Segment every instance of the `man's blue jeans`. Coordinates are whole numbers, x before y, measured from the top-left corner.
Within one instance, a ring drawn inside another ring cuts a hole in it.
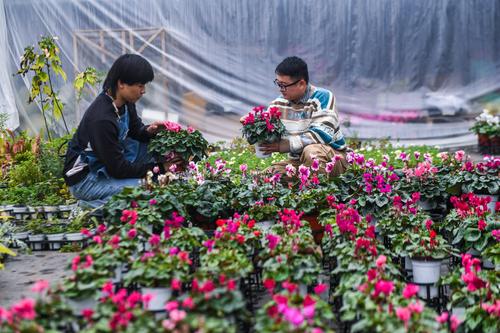
[[[78,205],[83,208],[96,208],[103,205],[114,195],[122,191],[123,187],[134,187],[140,185],[140,178],[117,179],[110,176],[106,173],[89,172],[89,174],[80,182],[70,187],[70,191],[74,197],[79,200]],[[127,160],[143,163],[147,163],[151,161],[152,157],[147,151],[147,144],[128,138],[126,142],[125,156]]]

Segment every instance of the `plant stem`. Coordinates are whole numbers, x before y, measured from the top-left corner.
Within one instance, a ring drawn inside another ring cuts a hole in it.
[[[45,126],[46,128],[47,134],[49,141],[52,141],[48,125],[46,117],[45,112],[43,105],[43,98],[41,90],[40,91],[39,95],[40,97],[40,101],[42,114],[44,119]]]
[[[53,111],[56,105],[61,114],[61,116],[63,120],[64,126],[67,133],[68,134],[70,133],[63,113],[63,110],[59,108],[59,103],[54,103],[54,96],[55,94],[53,90],[53,86],[51,80],[50,70],[50,66],[48,62],[48,60],[46,60],[47,71],[48,75],[49,85],[51,92],[51,100],[53,108]],[[55,119],[55,114],[54,117]]]

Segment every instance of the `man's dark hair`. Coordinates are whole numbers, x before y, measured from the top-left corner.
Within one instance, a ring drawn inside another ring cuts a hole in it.
[[[309,84],[309,77],[307,64],[301,58],[294,56],[290,57],[286,57],[276,68],[275,73],[279,75],[286,75],[291,77],[296,80],[300,79],[304,79]]]
[[[116,59],[111,67],[103,84],[103,90],[106,91],[110,90],[111,96],[116,97],[116,93],[118,81],[119,80],[123,83],[131,85],[139,83],[144,84],[151,82],[154,78],[154,74],[152,66],[146,59],[139,55],[133,54],[125,54]]]

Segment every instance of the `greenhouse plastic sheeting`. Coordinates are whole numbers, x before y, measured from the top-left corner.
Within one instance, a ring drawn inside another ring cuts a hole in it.
[[[125,0],[91,1],[47,0],[41,1],[3,0],[2,33],[7,32],[6,40],[0,34],[0,64],[7,63],[8,73],[2,72],[2,100],[15,100],[24,126],[34,129],[41,128],[40,113],[34,105],[26,105],[28,80],[12,76],[25,46],[34,44],[41,35],[57,35],[64,69],[68,74],[68,82],[57,82],[69,121],[74,127],[97,91],[87,91],[78,103],[71,84],[75,73],[91,66],[105,73],[116,57],[127,52],[140,53],[154,65],[155,79],[138,105],[145,123],[159,118],[175,120],[200,128],[210,140],[228,139],[240,135],[239,117],[254,106],[268,103],[280,93],[273,85],[275,67],[285,56],[298,55],[308,62],[312,84],[332,89],[337,98],[337,106],[347,135],[362,138],[393,137],[405,142],[456,145],[470,143],[473,137],[468,130],[474,117],[480,110],[478,98],[491,98],[500,87],[500,0],[471,1],[467,0],[374,0],[370,1],[340,0],[309,1],[305,0],[168,0]]]

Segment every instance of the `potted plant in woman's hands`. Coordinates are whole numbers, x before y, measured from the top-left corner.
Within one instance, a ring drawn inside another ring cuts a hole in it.
[[[265,158],[270,157],[270,154],[264,154],[260,149],[259,144],[264,143],[271,143],[279,141],[284,134],[286,129],[280,119],[281,113],[277,107],[271,107],[266,111],[262,105],[254,108],[247,116],[243,118],[243,125],[242,132],[244,139],[245,137],[250,144],[255,144],[256,156],[260,158]]]
[[[191,127],[184,129],[177,123],[166,121],[164,124],[165,129],[157,133],[148,146],[149,152],[158,157],[162,162],[171,159],[176,155],[180,156],[185,163],[192,161],[196,162],[207,156],[208,143],[201,133],[201,132]]]

